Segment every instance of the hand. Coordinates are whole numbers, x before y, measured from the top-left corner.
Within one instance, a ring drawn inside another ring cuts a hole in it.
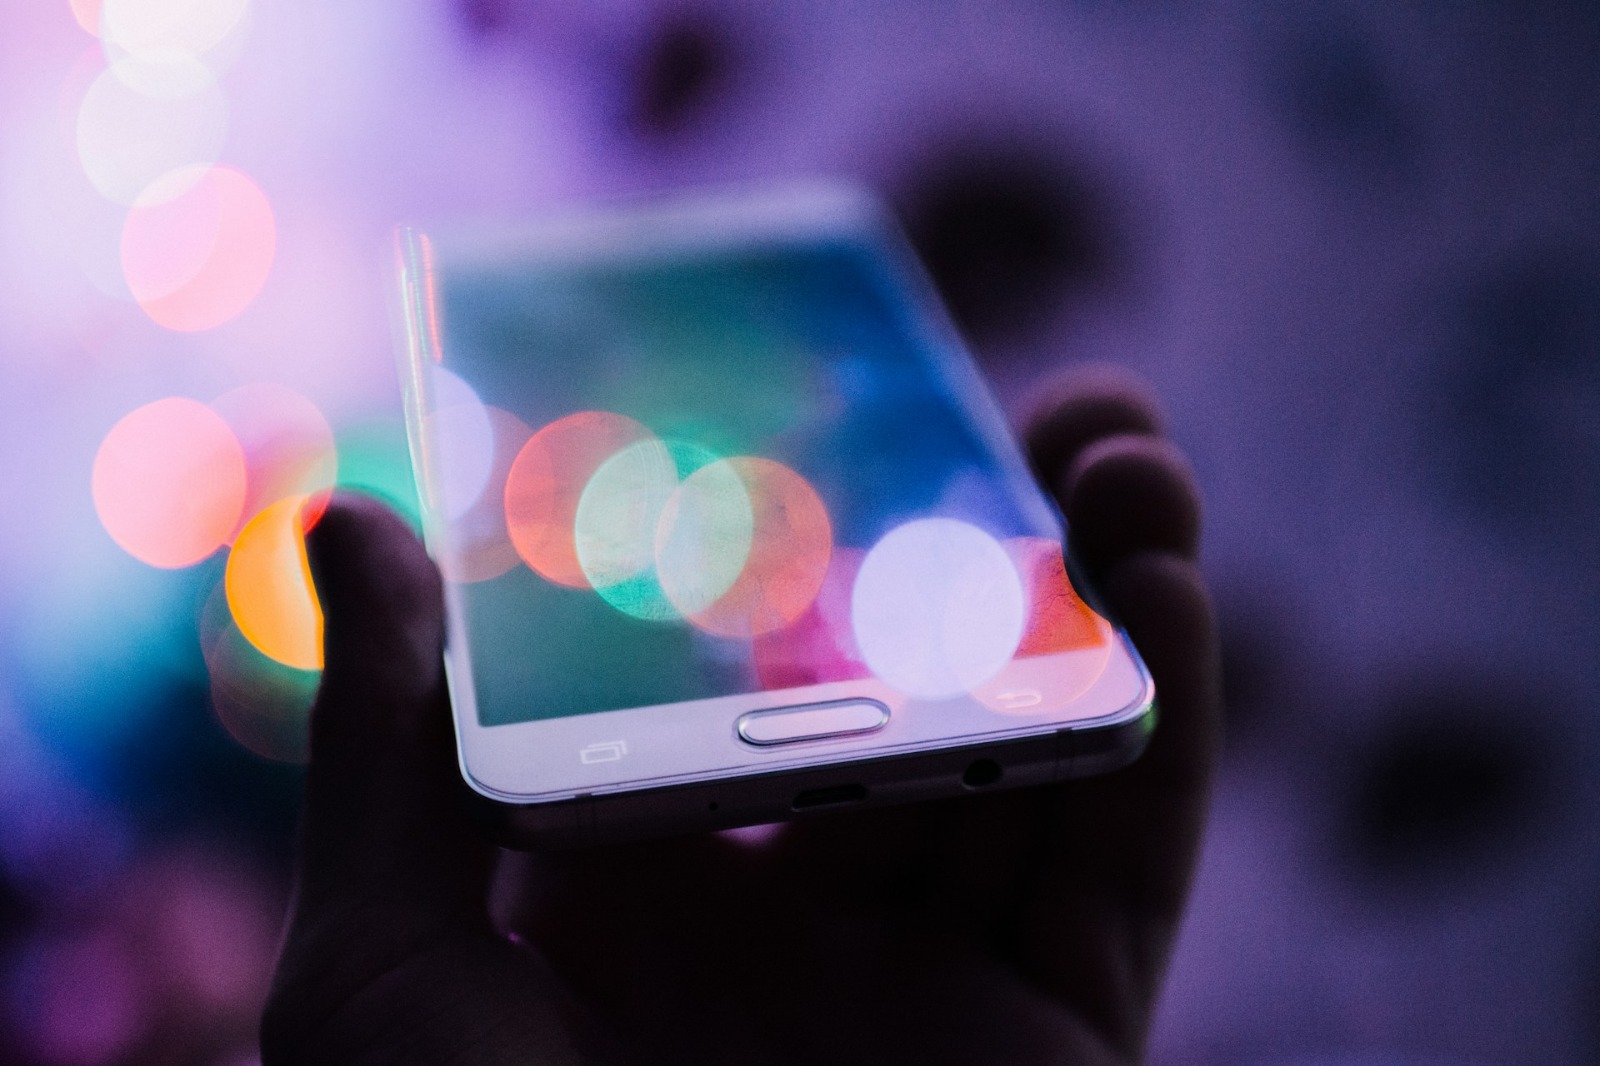
[[[1131,1063],[1139,1060],[1195,858],[1218,731],[1217,652],[1209,604],[1195,565],[1199,506],[1185,462],[1160,436],[1152,404],[1122,379],[1082,376],[1062,389],[1029,436],[1036,468],[1061,501],[1078,550],[1149,664],[1159,692],[1160,720],[1147,753],[1133,766],[1101,778],[802,821],[757,848],[714,834],[577,852],[497,858],[463,815],[442,663],[441,585],[437,573],[405,525],[374,503],[340,499],[307,539],[326,616],[326,669],[314,711],[296,897],[262,1033],[263,1063],[555,1064],[584,1062],[781,1063]]]

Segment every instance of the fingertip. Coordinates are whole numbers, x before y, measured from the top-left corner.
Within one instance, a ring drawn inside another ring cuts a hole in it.
[[[1147,551],[1122,559],[1102,578],[1102,589],[1111,608],[1148,667],[1155,682],[1156,700],[1164,713],[1144,762],[1158,764],[1181,764],[1208,775],[1212,755],[1219,742],[1221,721],[1220,660],[1218,633],[1209,591],[1195,561],[1169,552]]]
[[[439,584],[437,571],[409,525],[383,502],[357,493],[339,492],[305,534],[308,561],[317,590],[337,598],[348,588],[369,588],[393,583],[428,597]]]
[[[1190,561],[1198,556],[1202,524],[1200,494],[1191,468],[1181,451],[1163,438],[1125,434],[1097,440],[1086,447],[1055,486],[1078,554],[1094,571],[1108,569],[1120,559],[1146,551],[1169,552]]]
[[[1044,481],[1052,481],[1071,465],[1083,449],[1099,438],[1128,434],[1159,436],[1164,432],[1165,419],[1158,401],[1143,380],[1130,372],[1108,364],[1087,364],[1066,370],[1040,388],[1040,399],[1025,423],[1025,438],[1031,460]]]
[[[1136,628],[1146,635],[1159,635],[1164,643],[1181,636],[1188,642],[1215,643],[1214,615],[1208,589],[1196,563],[1192,559],[1170,552],[1150,550],[1128,556],[1107,572],[1103,581],[1104,592],[1121,619],[1132,629]]]
[[[377,499],[341,492],[306,535],[307,559],[325,620],[324,647],[327,669],[338,674],[352,666],[358,670],[377,669],[388,675],[409,670],[430,685],[443,641],[442,580],[430,558],[405,521]]]

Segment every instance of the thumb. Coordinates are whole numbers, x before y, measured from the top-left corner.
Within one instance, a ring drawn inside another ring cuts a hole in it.
[[[311,743],[294,907],[263,1020],[261,1042],[263,1062],[324,1063],[575,1062],[556,1002],[557,983],[542,963],[492,933],[486,909],[492,850],[478,839],[464,809],[442,663],[443,609],[439,574],[405,523],[374,501],[341,496],[307,537],[308,558],[325,613],[325,669],[311,718]]]
[[[308,559],[324,612],[325,671],[313,709],[298,883],[301,909],[338,904],[337,909],[376,903],[403,908],[428,926],[439,920],[484,925],[491,852],[478,838],[465,811],[443,669],[443,607],[440,574],[408,527],[392,512],[369,498],[341,495],[307,536]]]

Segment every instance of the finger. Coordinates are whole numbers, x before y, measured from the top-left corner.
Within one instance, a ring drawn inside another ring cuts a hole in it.
[[[1049,388],[1027,432],[1030,453],[1040,475],[1061,486],[1059,496],[1070,525],[1081,519],[1096,553],[1090,564],[1151,547],[1178,546],[1191,553],[1199,534],[1197,493],[1181,455],[1157,437],[1162,421],[1157,404],[1137,378],[1110,367],[1076,368]],[[798,875],[816,882],[818,892],[869,896],[888,884],[907,885],[909,870],[942,880],[979,881],[983,891],[997,891],[1023,856],[1015,798],[969,797],[957,802],[820,817],[794,825],[781,844]],[[929,858],[938,849],[958,854],[959,861],[944,865]],[[983,856],[983,862],[966,862],[970,854]],[[957,887],[946,882],[940,892]]]
[[[310,753],[293,910],[263,1020],[261,1042],[263,1062],[321,1062],[575,1061],[556,1003],[560,991],[542,962],[494,935],[487,918],[487,887],[492,851],[478,840],[462,806],[452,726],[442,671],[443,611],[439,574],[409,529],[394,514],[372,500],[341,495],[307,536],[308,557],[325,617],[325,670],[312,712]]]
[[[313,711],[299,875],[302,903],[395,904],[435,919],[483,923],[491,851],[476,836],[462,804],[454,736],[442,668],[443,610],[439,574],[409,528],[389,510],[369,499],[342,495],[307,536],[308,556],[325,617],[325,668]]]
[[[1016,946],[1019,968],[1061,1001],[1071,1003],[1116,1046],[1137,1057],[1184,902],[1200,840],[1220,730],[1217,636],[1209,599],[1194,562],[1174,554],[1149,552],[1120,559],[1105,575],[1103,590],[1150,668],[1156,688],[1160,718],[1147,751],[1134,765],[1109,775],[1045,790],[1042,800],[1053,840],[1022,912]]]
[[[1073,554],[1093,574],[1105,573],[1121,559],[1153,550],[1192,560],[1198,552],[1201,524],[1199,495],[1191,469],[1182,454],[1166,440],[1148,436],[1118,435],[1094,441],[1081,451],[1058,486],[1059,498],[1067,519]]]
[[[1087,446],[1101,438],[1120,435],[1161,436],[1164,422],[1158,403],[1139,379],[1120,369],[1101,365],[1074,368],[1045,387],[1024,432],[1028,452],[1042,483],[1052,488]]]
[[[1157,437],[1122,434],[1091,441],[1081,450],[1064,477],[1063,505],[1074,539],[1074,554],[1090,577],[1099,579],[1118,573],[1120,562],[1154,552],[1181,561],[1197,552],[1200,504],[1186,461],[1170,444]],[[1058,847],[1053,808],[1057,792],[1002,793],[973,797],[959,806],[960,817],[952,824],[940,876],[954,912],[963,913],[980,928],[1003,929],[1013,912],[1017,879],[1027,870],[1031,855]],[[1118,603],[1143,604],[1140,596],[1119,595],[1109,603],[1113,617]]]

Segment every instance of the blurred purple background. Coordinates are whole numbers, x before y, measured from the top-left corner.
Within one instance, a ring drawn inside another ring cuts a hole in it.
[[[306,492],[336,481],[406,501],[408,477],[385,302],[383,248],[396,221],[475,215],[510,216],[628,194],[802,175],[854,175],[884,190],[900,210],[1002,397],[1019,416],[1038,380],[1075,361],[1110,361],[1139,371],[1158,387],[1208,496],[1206,565],[1223,612],[1231,736],[1196,894],[1156,1030],[1155,1064],[1600,1064],[1600,725],[1592,695],[1600,675],[1600,7],[1590,4],[1116,3],[654,3],[649,0],[7,0],[0,35],[0,454],[8,500],[0,527],[0,1062],[248,1064],[282,908],[299,780],[293,761],[315,673],[276,664],[240,637],[241,605],[220,593],[238,506],[197,560],[139,561],[125,503],[92,489],[119,421],[157,400],[188,396],[226,414],[231,390],[272,384],[290,410],[244,459]]]

